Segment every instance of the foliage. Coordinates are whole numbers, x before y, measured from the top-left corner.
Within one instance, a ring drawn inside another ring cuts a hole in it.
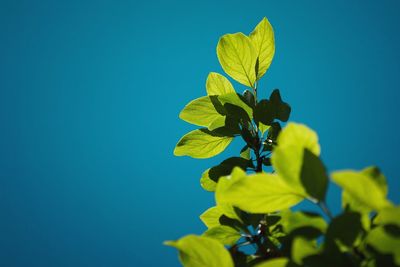
[[[213,72],[209,74],[206,84],[207,95],[191,101],[180,113],[180,118],[188,122],[202,127],[183,136],[176,146],[174,154],[178,156],[189,156],[195,158],[210,158],[224,151],[234,138],[243,138],[245,145],[239,153],[206,170],[199,181],[204,189],[215,193],[216,205],[205,211],[200,217],[208,229],[200,236],[188,235],[176,241],[169,241],[165,243],[178,249],[181,263],[185,266],[247,266],[270,267],[293,266],[360,266],[364,267],[385,266],[400,266],[400,207],[393,204],[387,199],[387,188],[385,176],[375,166],[359,171],[343,170],[328,174],[320,156],[320,147],[317,134],[305,125],[290,122],[282,129],[282,124],[288,121],[292,107],[281,99],[280,90],[274,89],[268,99],[257,99],[258,82],[266,73],[272,61],[275,49],[273,28],[265,17],[248,37],[244,33],[226,34],[218,42],[217,55],[222,68],[230,77],[248,88],[243,94],[236,93],[232,84],[223,75]],[[330,180],[342,188],[342,212],[336,216],[331,215],[326,203],[326,194]],[[303,201],[310,201],[321,208],[321,214],[290,210],[293,206]]]

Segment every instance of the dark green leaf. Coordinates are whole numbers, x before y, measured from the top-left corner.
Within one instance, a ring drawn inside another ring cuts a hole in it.
[[[269,100],[264,99],[260,101],[259,101],[256,106],[254,112],[254,119],[257,123],[260,122],[266,125],[271,125],[275,117],[276,113],[274,109],[274,107]]]
[[[322,162],[319,157],[314,154],[307,149],[304,149],[303,159],[303,163],[301,171],[301,175],[300,179],[308,195],[320,201],[324,201],[326,192],[328,187],[329,179],[326,173],[326,170]]]
[[[338,216],[333,219],[328,227],[326,236],[327,242],[326,240],[328,246],[336,240],[347,247],[351,247],[354,243],[358,236],[362,233],[362,229],[361,218],[360,214],[355,212],[346,212]]]
[[[271,125],[270,129],[269,127],[267,138],[276,142],[278,136],[282,129],[280,123],[278,122],[273,122]]]
[[[275,89],[272,93],[269,99],[273,106],[275,111],[275,118],[279,120],[284,122],[288,121],[291,111],[291,107],[286,103],[282,101],[279,90],[277,89]]]
[[[249,106],[254,109],[256,104],[255,102],[255,98],[253,94],[249,90],[245,90],[243,94],[242,100]]]
[[[230,175],[233,169],[233,168],[238,167],[245,171],[248,168],[254,167],[252,161],[241,157],[232,157],[225,160],[218,165],[213,167],[209,170],[208,174],[211,180],[218,182],[218,181],[220,177]]]

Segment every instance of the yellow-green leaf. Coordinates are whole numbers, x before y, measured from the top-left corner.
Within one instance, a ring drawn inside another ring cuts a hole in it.
[[[257,59],[257,54],[256,50],[248,37],[242,33],[236,33],[234,34],[227,34],[221,37],[218,43],[217,48],[217,55],[220,63],[225,72],[234,79],[240,83],[253,88],[256,80],[255,68]]]
[[[220,74],[215,72],[210,72],[207,78],[206,85],[206,90],[208,95],[219,95],[231,93],[234,93],[235,91],[231,83],[227,78]]]
[[[234,265],[231,257],[229,253],[221,243],[213,239],[208,237],[192,235],[188,235],[176,241],[168,241],[163,244],[174,247],[179,250],[179,258],[184,267],[233,267]]]
[[[384,209],[380,211],[374,220],[374,224],[381,224],[383,225],[388,224],[392,224],[396,225],[400,227],[400,206],[392,206],[394,207],[389,207]]]
[[[281,222],[283,229],[285,233],[290,233],[295,230],[300,228],[307,227],[311,227],[317,229],[323,233],[327,232],[326,231],[328,226],[325,220],[320,216],[316,214],[299,211],[294,212],[290,210],[285,210],[280,213],[281,217]]]
[[[262,135],[264,135],[266,131],[268,131],[271,126],[269,125],[264,125],[263,123],[259,122],[259,127],[258,127],[261,132]]]
[[[319,157],[320,151],[320,147],[318,141],[318,137],[316,132],[306,126],[307,125],[291,122],[286,125],[286,126],[280,133],[277,140],[279,147],[283,147],[291,145],[296,145],[303,148],[306,148],[312,152]]]
[[[221,179],[217,185],[216,194],[216,199],[218,204],[222,203],[229,204],[251,213],[266,213],[273,212],[288,208],[298,203],[304,199],[304,196],[298,194],[277,175],[273,174],[262,173],[246,176],[242,176],[235,179],[229,179],[225,178]]]
[[[400,238],[394,234],[392,234],[383,226],[378,226],[371,230],[367,235],[365,239],[366,244],[372,247],[377,251],[383,254],[392,254],[397,267],[400,266]]]
[[[213,192],[215,191],[216,185],[217,183],[210,178],[209,175],[209,170],[211,169],[206,169],[208,170],[204,171],[200,180],[200,183],[203,189],[207,190],[205,191]]]
[[[256,265],[254,266],[257,267],[284,267],[288,266],[289,262],[289,259],[285,258],[274,258],[276,259],[269,260]]]
[[[271,160],[272,164],[278,175],[279,175],[294,189],[301,194],[306,194],[306,190],[301,179],[301,175],[303,164],[304,151],[306,149],[315,155],[318,156],[320,152],[320,147],[318,141],[318,137],[316,133],[305,125],[296,123],[288,123],[287,125],[280,133],[277,140],[277,144],[272,155]]]
[[[359,202],[363,205],[373,210],[377,210],[378,211],[386,207],[391,206],[391,203],[386,199],[385,194],[381,189],[379,185],[369,176],[365,174],[360,172],[353,171],[347,170],[349,171],[339,171],[332,173],[332,180],[341,187],[347,193],[353,198]]]
[[[230,94],[226,94],[218,96],[218,99],[222,105],[223,105],[227,103],[237,106],[245,110],[251,120],[253,117],[253,111],[251,107],[241,100],[237,93],[228,93]]]
[[[179,115],[181,119],[187,122],[200,126],[208,127],[211,123],[220,118],[224,118],[224,116],[219,113],[216,109],[210,97],[209,96],[205,96],[196,99],[187,104],[184,108]]]
[[[223,225],[219,225],[209,229],[205,232],[204,231],[203,236],[209,237],[217,240],[220,242],[225,245],[234,245],[241,237],[241,235],[239,231],[231,227]]]
[[[275,51],[275,45],[274,34],[273,29],[267,18],[264,17],[261,22],[257,25],[253,31],[249,36],[257,52],[258,59],[257,80],[258,80],[265,74],[269,67],[272,61]]]
[[[181,138],[176,146],[174,151],[174,155],[179,156],[189,156],[195,158],[209,158],[214,156],[224,151],[233,139],[233,137],[221,135],[206,129],[199,129],[190,132]]]
[[[208,129],[211,131],[212,131],[221,127],[225,126],[225,122],[226,118],[225,116],[222,116],[217,118],[208,125]]]
[[[219,219],[223,214],[223,212],[220,207],[216,206],[215,206],[208,209],[203,213],[200,216],[201,221],[209,228],[211,228],[220,225],[220,223]]]
[[[291,251],[292,257],[291,257],[294,262],[300,265],[304,264],[303,263],[303,259],[307,258],[309,256],[314,255],[318,253],[318,249],[316,246],[315,242],[313,242],[302,237],[296,237],[293,242],[292,245],[292,249]]]
[[[216,191],[218,187],[219,189],[219,194],[223,194],[226,190],[229,190],[230,184],[235,181],[242,178],[242,177],[246,176],[246,173],[239,167],[235,167],[232,171],[230,175],[222,177],[218,180]],[[241,219],[236,213],[234,208],[231,204],[226,202],[222,200],[217,197],[217,194],[215,194],[215,198],[217,205],[217,206],[223,213],[227,217],[241,221]]]

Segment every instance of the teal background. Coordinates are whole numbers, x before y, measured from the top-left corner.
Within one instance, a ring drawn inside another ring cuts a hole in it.
[[[359,169],[376,163],[387,176],[390,187],[389,198],[399,204],[398,152],[400,148],[399,134],[400,36],[400,1],[373,1],[210,1],[0,1],[0,266],[11,267],[34,266],[179,266],[175,250],[162,245],[163,240],[175,239],[189,233],[200,233],[205,229],[197,216],[213,204],[213,196],[200,188],[199,177],[205,169],[238,152],[241,141],[237,141],[223,154],[213,159],[201,160],[173,156],[172,151],[179,138],[194,127],[178,119],[179,110],[189,101],[205,94],[205,79],[209,71],[222,72],[216,57],[215,48],[219,37],[224,34],[239,31],[247,33],[266,15],[274,26],[276,39],[276,54],[272,65],[260,87],[260,96],[267,97],[273,88],[280,88],[283,98],[292,105],[292,121],[305,123],[318,132],[322,148],[322,157],[329,170],[349,168]],[[329,205],[336,214],[340,205],[338,188],[332,187],[329,193]],[[243,92],[243,86],[235,83],[236,91]]]

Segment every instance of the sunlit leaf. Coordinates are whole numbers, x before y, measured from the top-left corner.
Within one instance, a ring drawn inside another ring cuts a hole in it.
[[[233,262],[231,257],[228,251],[224,247],[221,243],[211,238],[202,236],[188,235],[176,241],[168,241],[163,244],[174,247],[179,250],[179,258],[184,267],[234,267]]]
[[[221,225],[210,228],[205,232],[204,231],[203,236],[209,237],[217,240],[223,244],[226,245],[232,245],[236,243],[241,237],[241,235],[239,231],[229,226]]]
[[[343,189],[342,198],[342,206],[347,209],[359,212],[365,214],[364,224],[368,229],[369,225],[369,218],[368,214],[373,210],[369,205],[365,205],[362,201],[360,201],[356,198],[353,197],[350,193]],[[366,168],[361,171],[361,173],[369,177],[371,181],[375,182],[378,187],[384,196],[386,196],[388,191],[387,186],[386,179],[384,175],[380,171],[376,166],[372,166]]]
[[[237,106],[241,108],[246,112],[250,119],[253,117],[253,112],[252,108],[245,103],[240,97],[237,93],[229,93],[231,94],[227,94],[218,96],[218,99],[223,105],[228,104],[233,104],[231,105]]]
[[[400,227],[400,206],[392,206],[394,207],[390,207],[380,210],[374,221],[375,224],[379,224],[383,225],[390,224],[396,225]]]
[[[206,96],[195,99],[188,104],[184,108],[179,115],[180,118],[185,121],[199,126],[203,126],[207,127],[213,122],[218,119],[224,118],[216,109],[211,97]]]
[[[220,194],[228,190],[231,183],[245,176],[246,176],[246,174],[241,168],[237,167],[232,170],[231,174],[227,176],[221,177],[218,182],[216,191],[218,190],[219,190]],[[229,203],[217,198],[217,191],[215,195],[216,202],[218,207],[222,210],[223,214],[230,218],[235,219],[241,221],[241,219],[237,214],[234,207]]]
[[[265,213],[272,212],[288,208],[300,202],[305,197],[299,195],[288,186],[279,176],[271,174],[262,173],[246,176],[242,176],[235,179],[222,178],[224,181],[223,187],[218,183],[216,191],[216,197],[217,203],[227,203],[248,212],[255,213]]]
[[[279,175],[293,188],[300,194],[304,195],[308,195],[313,198],[318,197],[323,197],[326,190],[326,175],[324,175],[324,168],[319,159],[310,155],[303,151],[308,151],[316,156],[320,154],[320,149],[316,133],[304,125],[295,123],[289,123],[280,133],[277,141],[278,145],[275,148],[271,158],[272,164],[278,175]],[[318,187],[313,186],[314,182]],[[308,164],[307,166],[303,166],[303,164]]]
[[[318,253],[318,248],[317,248],[315,243],[301,237],[297,237],[293,240],[291,252],[292,253],[292,257],[291,257],[294,262],[300,265],[304,264],[303,263],[303,259],[307,258],[307,257]]]
[[[277,258],[273,259],[263,262],[259,264],[255,265],[255,267],[288,267],[289,265],[289,259],[285,258]]]
[[[233,136],[225,136],[206,129],[199,129],[190,132],[181,138],[176,146],[174,151],[174,155],[178,156],[182,156],[186,155],[195,158],[209,158],[219,154],[219,153],[223,152],[233,139]]]
[[[245,159],[250,160],[251,156],[251,149],[246,145],[240,152],[240,157],[244,158]]]
[[[266,131],[268,131],[271,126],[270,125],[266,125],[260,122],[259,121],[259,125],[258,127],[261,132],[262,135],[264,135]]]
[[[221,37],[218,43],[217,48],[217,55],[220,63],[225,72],[234,79],[240,83],[253,88],[256,80],[256,76],[255,69],[257,58],[257,54],[256,50],[248,37],[242,33],[236,33],[234,34],[227,34]]]
[[[369,176],[361,172],[351,171],[339,171],[332,173],[332,180],[341,187],[347,193],[353,198],[361,203],[365,206],[373,210],[380,210],[391,205],[389,201],[386,199],[385,194],[381,189],[377,183]]]
[[[265,74],[271,63],[275,52],[275,47],[274,34],[273,29],[267,18],[264,17],[261,22],[257,25],[253,31],[249,36],[256,50],[258,58],[258,69],[256,70],[257,76],[257,81]]]
[[[310,227],[314,228],[318,230],[322,233],[325,233],[328,226],[325,220],[319,215],[314,213],[299,211],[293,212],[290,210],[286,210],[281,212],[281,220],[280,222],[283,228],[286,233],[290,233],[297,229],[305,227]]]
[[[301,147],[306,148],[319,157],[320,151],[320,147],[318,141],[318,137],[315,131],[302,124],[291,122],[286,125],[286,126],[280,133],[277,141],[279,146],[283,147],[291,145],[296,145]]]
[[[399,227],[395,231],[398,233],[390,233],[391,229],[387,226],[380,226],[371,230],[367,235],[365,241],[368,245],[372,247],[377,251],[383,254],[392,254],[397,265],[400,265],[400,244]]]
[[[208,130],[212,131],[219,128],[224,127],[226,122],[226,118],[225,116],[222,116],[218,117],[208,125]]]
[[[228,79],[222,75],[218,73],[214,72],[210,72],[207,78],[206,85],[206,90],[208,95],[219,95],[231,93],[234,93],[235,91],[232,85]]]
[[[203,172],[202,177],[201,175],[200,183],[203,189],[205,189],[207,191],[214,192],[216,188],[216,182],[209,177],[209,170],[211,169],[207,169],[207,170]]]
[[[215,206],[208,209],[203,213],[200,216],[201,221],[209,228],[215,227],[216,226],[221,225],[219,219],[220,221],[220,217],[223,215],[223,211],[217,206]]]

